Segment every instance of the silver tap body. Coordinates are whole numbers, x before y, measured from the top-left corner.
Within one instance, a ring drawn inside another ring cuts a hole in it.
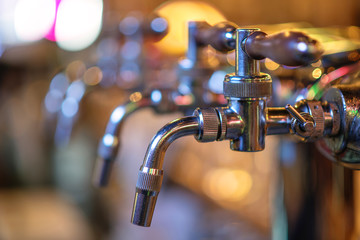
[[[232,150],[250,152],[263,150],[265,146],[266,100],[271,96],[272,90],[272,84],[271,79],[268,75],[260,73],[259,66],[259,61],[252,58],[246,53],[245,43],[248,37],[259,29],[236,29],[235,72],[226,76],[224,82],[224,95],[227,99],[229,108],[240,116],[245,123],[243,131],[245,132],[238,137],[230,140],[230,146]]]
[[[295,34],[276,35],[265,38],[266,34],[254,29],[236,29],[235,33],[236,43],[236,65],[235,72],[226,76],[224,82],[224,95],[228,101],[228,107],[204,108],[197,108],[192,116],[181,118],[166,125],[154,136],[148,148],[143,164],[140,169],[133,209],[132,218],[133,223],[142,226],[150,226],[151,221],[157,197],[160,190],[162,179],[162,165],[166,149],[170,143],[181,136],[192,135],[200,142],[220,141],[226,139],[230,140],[232,149],[239,151],[259,151],[264,149],[265,145],[264,141],[266,133],[275,134],[287,133],[297,130],[298,122],[294,121],[286,108],[267,108],[266,103],[272,92],[272,84],[271,79],[268,75],[260,73],[257,60],[262,58],[252,44],[260,42],[260,46],[264,47],[266,54],[279,61],[293,66],[303,64],[309,61],[297,61],[299,57],[297,52],[290,55],[286,54],[276,55],[270,43],[280,40],[286,44],[286,52],[292,52],[292,45],[304,38],[304,34]],[[321,105],[316,107],[311,103],[315,107],[309,113],[316,112],[318,116],[327,116],[322,109]],[[307,128],[300,133],[309,134],[308,139],[314,136],[318,137],[319,127],[315,129],[315,135],[307,133]],[[322,119],[315,117],[313,126],[317,124],[326,132],[320,123]],[[296,112],[295,116],[304,121],[305,117]],[[322,53],[317,47],[317,54],[313,54],[314,58]],[[309,46],[316,45],[317,41],[310,41]],[[247,54],[250,49],[253,54]],[[250,39],[249,44],[246,43]]]

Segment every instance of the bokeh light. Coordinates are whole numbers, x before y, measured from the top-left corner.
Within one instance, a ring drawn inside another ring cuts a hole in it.
[[[266,57],[264,64],[265,66],[268,70],[273,71],[279,68],[280,65],[273,61],[267,58]]]
[[[95,41],[99,34],[101,29],[102,21],[103,4],[102,0],[62,0],[58,9],[56,26],[55,29],[55,34],[58,45],[64,50],[73,51],[78,51],[86,48],[92,44]]]
[[[103,77],[103,74],[100,68],[96,66],[89,68],[84,74],[84,81],[87,85],[91,85],[92,86],[96,85],[100,83]]]
[[[321,68],[315,68],[312,72],[312,77],[316,79],[320,78],[322,76],[322,72]]]
[[[167,20],[169,25],[169,31],[166,37],[154,44],[161,50],[169,54],[182,54],[186,51],[187,47],[188,32],[187,25],[188,21],[205,21],[212,25],[226,20],[226,19],[221,12],[211,5],[207,3],[198,1],[168,1],[160,6],[156,11],[157,14]]]
[[[246,197],[250,191],[252,187],[253,181],[251,175],[247,172],[243,170],[239,169],[215,168],[217,169],[210,170],[205,176],[203,180],[203,186],[204,192],[208,194],[211,198],[217,201],[239,201]]]
[[[19,0],[16,5],[14,17],[14,22],[15,30],[16,34],[20,40],[25,41],[35,41],[40,39],[44,37],[50,30],[52,26],[55,19],[56,8],[56,4],[55,0],[31,0],[33,1],[25,0]]]

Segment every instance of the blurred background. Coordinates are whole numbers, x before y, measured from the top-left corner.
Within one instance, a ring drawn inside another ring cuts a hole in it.
[[[187,22],[192,20],[203,21],[213,24],[229,20],[240,26],[257,26],[269,32],[291,29],[302,30],[324,43],[329,57],[303,69],[287,69],[267,60],[262,62],[262,69],[272,75],[274,83],[274,96],[270,104],[277,106],[295,102],[306,87],[316,82],[322,75],[338,67],[359,61],[360,21],[360,1],[356,0],[274,0],[172,1],[148,0],[0,0],[0,239],[8,240],[75,239],[198,239],[360,239],[360,208],[356,204],[360,198],[358,173],[333,164],[311,144],[300,144],[294,138],[273,136],[267,138],[265,151],[257,153],[231,152],[227,142],[200,144],[192,138],[184,138],[171,145],[166,155],[164,166],[166,173],[151,228],[142,228],[130,224],[131,210],[138,170],[152,136],[167,122],[192,112],[196,106],[199,95],[196,91],[186,94],[182,84],[189,76],[179,70],[180,60],[186,57],[188,33]],[[144,108],[128,117],[123,125],[119,137],[120,145],[109,186],[101,189],[94,186],[92,177],[98,148],[113,110],[127,101],[137,102],[148,89],[179,91],[182,98],[170,98],[162,109]],[[207,46],[202,53],[207,72],[199,71],[197,76],[208,91],[200,94],[201,103],[220,105],[226,103],[221,96],[224,74],[234,71],[234,53],[219,53]]]

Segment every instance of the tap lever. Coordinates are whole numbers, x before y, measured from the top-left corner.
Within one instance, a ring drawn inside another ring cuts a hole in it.
[[[269,35],[261,31],[257,31],[250,35],[246,40],[244,48],[247,54],[251,57],[258,60],[269,58],[277,63],[289,66],[300,66],[309,64],[319,59],[324,51],[320,43],[316,40],[301,32],[287,31],[275,34]]]
[[[285,108],[298,122],[303,131],[307,132],[311,132],[313,130],[314,126],[314,122],[310,120],[312,119],[310,115],[309,119],[305,119],[296,109],[289,104],[288,103],[285,107]]]

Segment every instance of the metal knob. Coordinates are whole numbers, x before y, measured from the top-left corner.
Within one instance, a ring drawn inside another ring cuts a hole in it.
[[[287,31],[271,35],[267,35],[265,32],[257,31],[250,35],[246,40],[244,47],[247,54],[252,58],[259,60],[265,58],[269,58],[277,63],[289,66],[297,66],[310,64],[320,58],[324,50],[323,49],[318,41],[301,32]]]

